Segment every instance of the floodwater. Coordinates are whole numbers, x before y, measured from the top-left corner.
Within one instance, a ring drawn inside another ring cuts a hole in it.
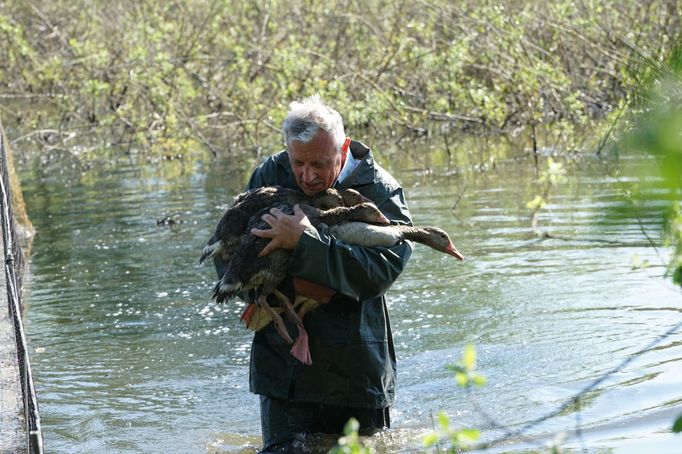
[[[682,321],[682,293],[663,276],[666,248],[653,249],[647,237],[660,244],[657,231],[661,204],[653,197],[651,208],[637,220],[613,214],[623,184],[633,180],[617,166],[588,157],[567,163],[567,180],[550,191],[548,204],[537,219],[540,236],[532,232],[527,204],[539,191],[533,161],[520,153],[480,165],[456,163],[457,172],[425,171],[432,163],[427,152],[420,158],[384,160],[405,187],[415,224],[437,225],[447,230],[468,260],[462,263],[420,245],[388,296],[398,356],[399,386],[392,418],[394,428],[367,441],[379,452],[417,452],[439,411],[446,411],[455,426],[480,428],[484,442],[523,429],[495,451],[522,452],[542,450],[565,431],[561,445],[570,452],[680,452],[681,438],[670,433],[672,422],[682,411],[682,329],[665,334]],[[248,364],[251,334],[238,323],[242,306],[234,302],[219,306],[210,301],[214,270],[196,265],[201,249],[231,198],[243,187],[251,163],[234,161],[220,165],[166,163],[154,174],[123,164],[80,175],[25,162],[21,171],[27,208],[37,231],[33,247],[26,317],[47,453],[254,453],[260,445],[258,399],[248,391]],[[457,386],[447,365],[457,363],[467,342],[476,345],[479,372],[488,382],[468,394]],[[157,221],[171,215],[175,225],[157,226]],[[577,404],[563,405],[589,387]],[[648,267],[633,269],[633,262],[650,262]],[[558,416],[531,424],[559,410]]]

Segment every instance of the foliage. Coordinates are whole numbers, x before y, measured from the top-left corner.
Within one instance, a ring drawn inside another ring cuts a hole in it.
[[[623,152],[643,153],[653,159],[656,165],[653,175],[647,174],[640,175],[640,182],[634,187],[630,187],[630,198],[634,206],[646,206],[650,194],[657,193],[668,199],[668,206],[662,219],[664,243],[673,249],[669,265],[669,272],[676,284],[682,286],[682,136],[682,59],[682,42],[681,40],[669,55],[667,65],[662,66],[656,71],[661,77],[643,88],[641,113],[634,119],[632,129],[620,144]]]
[[[443,411],[438,414],[439,430],[426,435],[423,439],[424,446],[428,448],[440,445],[442,440],[447,440],[450,446],[449,451],[454,453],[458,452],[463,448],[476,442],[480,437],[480,433],[477,429],[461,428],[455,428],[450,425],[450,419]]]
[[[450,419],[444,412],[439,412],[438,419],[439,428],[425,436],[422,441],[423,445],[428,448],[438,446],[443,442],[449,443],[449,452],[457,452],[461,449],[477,441],[480,436],[480,432],[476,429],[452,427]],[[460,387],[468,389],[474,386],[481,386],[485,384],[485,378],[476,372],[476,353],[473,345],[469,344],[464,349],[462,360],[456,365],[449,366],[449,369],[454,372],[455,378]]]
[[[637,127],[630,138],[630,146],[637,150],[643,150],[656,158],[659,164],[659,174],[662,185],[671,195],[670,207],[666,214],[665,224],[666,244],[674,248],[669,266],[673,281],[682,288],[682,216],[681,212],[682,194],[682,41],[671,55],[670,64],[671,74],[657,84],[651,95],[649,109],[638,121]],[[682,431],[682,414],[673,423],[672,431],[678,433]]]
[[[339,439],[336,447],[330,450],[328,454],[371,454],[375,451],[370,447],[366,447],[360,443],[358,434],[359,428],[359,423],[355,418],[351,418],[346,424],[344,428],[344,436]]]
[[[678,433],[682,432],[682,415],[680,415],[676,420],[673,425],[673,427],[672,429],[674,433]]]
[[[569,138],[590,119],[612,113],[637,84],[656,75],[642,65],[666,55],[681,26],[677,3],[663,0],[487,2],[376,0],[355,3],[345,0],[290,2],[279,1],[189,0],[122,2],[56,0],[49,2],[19,2],[0,0],[0,108],[14,137],[38,139],[50,147],[69,149],[75,140],[91,138],[97,143],[130,144],[130,149],[172,158],[200,144],[215,154],[249,150],[256,152],[276,146],[278,131],[288,101],[317,92],[340,109],[352,134],[423,136],[435,129],[435,123],[451,125],[447,130],[504,131],[525,127],[550,126],[557,133]]]
[[[668,266],[673,282],[682,288],[682,83],[682,39],[678,39],[665,59],[664,64],[652,63],[650,67],[649,76],[642,81],[637,97],[638,112],[634,117],[631,130],[617,145],[622,152],[644,154],[655,162],[656,168],[653,174],[646,169],[639,169],[639,182],[628,190],[631,203],[631,213],[637,217],[637,209],[647,205],[651,194],[657,194],[669,200],[661,221],[664,244],[672,249]],[[673,432],[682,432],[682,415],[673,424]]]
[[[467,388],[473,385],[478,386],[483,386],[485,383],[485,377],[484,377],[475,372],[476,364],[476,354],[474,346],[471,343],[465,346],[462,359],[457,365],[448,366],[449,369],[454,372],[457,383],[460,387]]]

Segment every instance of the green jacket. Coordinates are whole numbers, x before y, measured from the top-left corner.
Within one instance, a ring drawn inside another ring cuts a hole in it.
[[[290,347],[275,331],[271,324],[255,334],[252,346],[250,368],[250,388],[253,393],[294,400],[349,407],[383,408],[393,404],[396,378],[396,358],[384,294],[402,271],[411,254],[411,245],[404,241],[390,248],[370,248],[348,244],[334,238],[324,230],[304,232],[291,257],[288,275],[302,278],[336,290],[336,294],[328,304],[320,306],[306,315],[304,321],[309,337],[312,365],[305,366],[289,354]],[[354,157],[362,160],[354,172],[337,186],[343,188],[353,188],[374,202],[394,224],[412,224],[402,189],[390,174],[375,163],[369,148],[358,142],[352,142],[350,149]],[[278,185],[297,188],[287,155],[285,150],[269,158],[254,171],[247,188]],[[292,283],[289,278],[280,288],[291,295]],[[289,324],[290,335],[295,336],[298,330]]]

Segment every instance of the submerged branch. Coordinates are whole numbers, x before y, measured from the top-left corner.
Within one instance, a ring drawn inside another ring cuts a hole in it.
[[[581,398],[591,392],[608,379],[615,374],[621,371],[633,361],[648,352],[668,338],[679,331],[682,327],[682,322],[679,322],[640,349],[623,360],[617,365],[600,376],[562,404],[557,409],[526,423],[521,427],[515,430],[507,430],[504,435],[493,440],[473,446],[472,450],[484,450],[492,448],[506,442],[519,438],[532,428],[552,418],[559,416],[567,410],[578,405]]]

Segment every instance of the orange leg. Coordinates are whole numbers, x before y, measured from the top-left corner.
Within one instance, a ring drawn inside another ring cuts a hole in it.
[[[294,309],[289,298],[281,292],[276,289],[272,292],[281,302],[284,306],[287,317],[290,321],[300,327],[302,326],[302,319],[298,315]]]
[[[259,306],[266,310],[271,317],[274,323],[275,329],[282,338],[290,344],[294,343],[289,334],[280,315],[272,309],[267,302],[267,295],[262,295],[258,297],[258,302]]]
[[[288,297],[276,289],[272,292],[282,303],[284,305],[287,317],[291,322],[296,324],[299,332],[298,336],[290,351],[292,355],[304,364],[311,365],[312,363],[308,341],[308,336],[302,321],[301,319],[294,309]]]

